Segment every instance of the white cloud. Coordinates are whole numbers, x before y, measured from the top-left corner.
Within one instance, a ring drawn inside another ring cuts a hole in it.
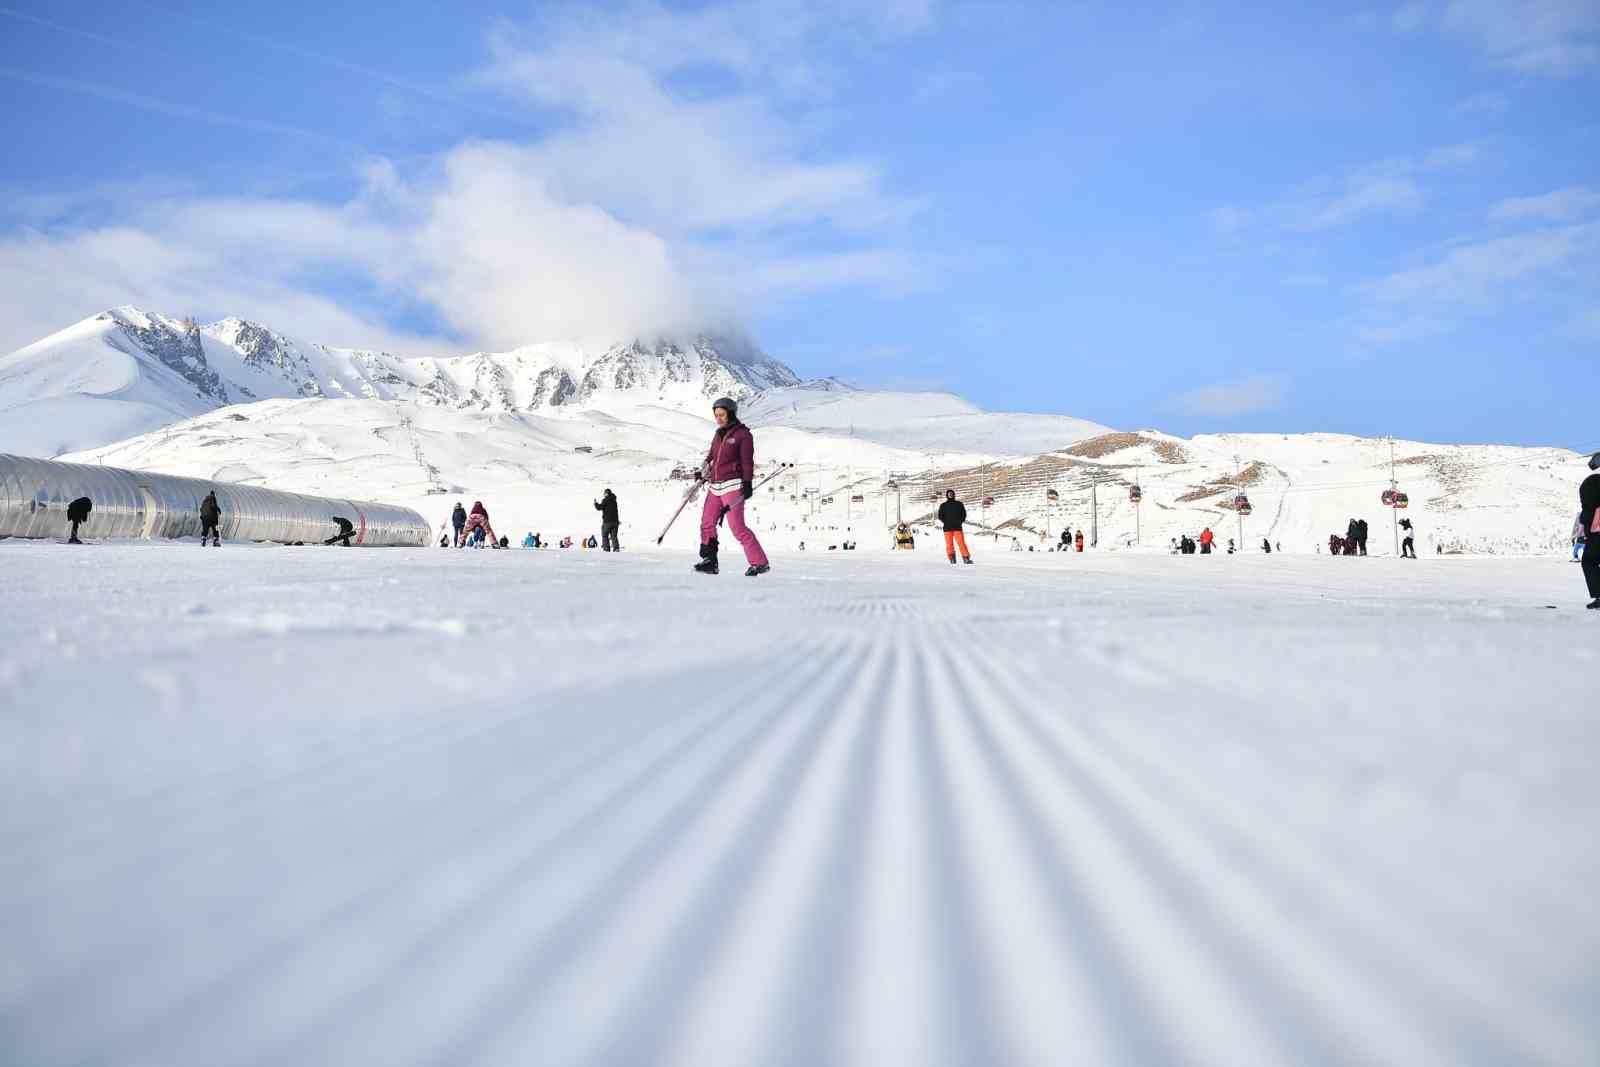
[[[1214,209],[1208,214],[1213,227],[1230,234],[1252,227],[1298,232],[1317,232],[1351,224],[1375,217],[1402,215],[1418,211],[1427,201],[1430,193],[1423,181],[1424,177],[1467,168],[1481,157],[1481,148],[1472,142],[1436,148],[1422,155],[1379,160],[1352,167],[1341,174],[1314,179],[1283,200],[1252,207],[1226,206]]]
[[[279,325],[327,343],[383,347],[394,351],[423,352],[438,350],[440,342],[393,330],[297,285],[287,270],[280,272],[244,269],[222,240],[211,243],[172,240],[168,235],[133,227],[116,227],[58,236],[31,231],[0,240],[0,290],[8,295],[0,310],[0,352],[9,352],[107,308],[125,303],[205,318],[234,314]]]
[[[1577,276],[1600,277],[1591,271],[1600,266],[1600,222],[1538,230],[1457,247],[1436,264],[1390,274],[1368,288],[1372,296],[1389,303],[1461,305],[1488,305],[1510,294],[1514,286],[1534,278],[1549,278],[1571,268]]]
[[[1179,394],[1169,400],[1169,405],[1181,413],[1193,416],[1224,418],[1269,411],[1281,406],[1288,389],[1281,379],[1270,377],[1253,377],[1239,381],[1206,385]]]
[[[1564,222],[1576,220],[1600,207],[1600,191],[1581,187],[1571,187],[1536,196],[1502,200],[1491,207],[1488,217],[1494,221],[1519,221],[1526,220]]]
[[[606,11],[564,9],[527,34],[503,27],[491,42],[491,61],[472,81],[502,93],[550,133],[518,143],[465,142],[419,168],[372,164],[357,195],[341,203],[259,198],[168,198],[138,203],[115,230],[40,230],[0,242],[0,278],[17,280],[0,312],[0,352],[109,306],[132,301],[175,313],[250,315],[317,340],[437,349],[442,341],[387,332],[376,324],[390,309],[423,309],[465,344],[498,349],[548,338],[599,340],[706,325],[719,327],[751,308],[831,287],[878,288],[897,293],[917,284],[925,271],[879,234],[917,212],[917,202],[891,195],[871,160],[824,157],[813,146],[813,110],[825,104],[839,61],[926,26],[932,10],[917,0],[867,8],[839,1],[746,0],[688,11],[644,3]],[[367,314],[346,313],[319,296],[318,275],[348,278],[367,297]]]
[[[1497,64],[1526,73],[1553,75],[1570,75],[1600,63],[1600,3],[1595,0],[1452,0],[1443,10],[1441,22],[1446,29],[1475,41]]]
[[[1432,317],[1414,316],[1396,322],[1361,327],[1356,330],[1356,336],[1362,341],[1372,345],[1385,345],[1411,343],[1448,333],[1452,328],[1451,324]]]

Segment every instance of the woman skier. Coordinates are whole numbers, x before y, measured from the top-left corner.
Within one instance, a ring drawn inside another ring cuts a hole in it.
[[[492,527],[489,522],[489,516],[481,501],[475,501],[464,529],[464,544],[467,540],[480,539],[486,535],[490,541],[498,541]]]
[[[769,561],[755,534],[745,523],[744,506],[753,493],[754,453],[753,434],[737,417],[737,402],[724,396],[713,403],[713,413],[717,427],[701,473],[708,486],[702,514],[700,560],[693,569],[699,573],[715,574],[719,573],[717,527],[725,515],[729,528],[742,547],[748,561],[747,578],[770,571]]]

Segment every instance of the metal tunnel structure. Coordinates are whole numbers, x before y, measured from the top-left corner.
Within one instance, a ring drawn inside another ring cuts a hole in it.
[[[207,492],[215,492],[221,511],[220,533],[225,540],[312,544],[323,542],[341,532],[335,517],[344,517],[352,524],[351,545],[426,547],[431,541],[429,523],[415,510],[390,505],[269,490],[245,485],[98,466],[66,463],[0,454],[0,537],[48,538],[68,535],[67,507],[75,498],[89,497],[93,508],[80,533],[91,538],[168,538],[197,537],[201,534],[200,505]]]

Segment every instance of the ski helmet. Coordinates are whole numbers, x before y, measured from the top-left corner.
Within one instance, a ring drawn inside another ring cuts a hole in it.
[[[738,405],[736,401],[728,397],[722,397],[714,401],[713,406],[713,411],[719,408],[726,410],[731,420],[737,418]]]

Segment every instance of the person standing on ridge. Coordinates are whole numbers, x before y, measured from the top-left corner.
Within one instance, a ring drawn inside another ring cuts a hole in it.
[[[1579,492],[1581,509],[1578,520],[1586,533],[1585,544],[1581,561],[1581,567],[1592,601],[1586,606],[1592,610],[1600,610],[1600,535],[1600,497],[1600,452],[1596,452],[1591,458],[1588,465],[1592,473],[1581,484]]]
[[[458,548],[462,546],[465,526],[467,521],[467,514],[461,502],[457,501],[451,517],[451,521],[454,531],[454,545]]]
[[[602,536],[601,547],[607,552],[620,551],[620,544],[617,537],[620,523],[618,501],[612,490],[606,488],[600,501],[594,502],[594,508],[602,513]]]
[[[202,524],[202,534],[201,543],[204,548],[209,534],[215,547],[220,547],[219,527],[221,515],[220,508],[214,490],[208,493],[200,505],[199,511]]]
[[[709,485],[702,512],[700,561],[693,569],[699,573],[715,575],[719,572],[717,527],[725,515],[730,530],[743,548],[748,563],[747,578],[770,571],[769,561],[756,535],[746,524],[744,516],[745,502],[753,496],[754,446],[752,433],[737,417],[737,402],[725,396],[713,402],[713,414],[717,427],[700,476]]]
[[[973,564],[964,535],[963,528],[966,517],[966,510],[963,503],[956,498],[955,490],[948,489],[937,513],[943,531],[947,557],[951,564],[956,564],[956,554],[958,547],[964,564]]]

